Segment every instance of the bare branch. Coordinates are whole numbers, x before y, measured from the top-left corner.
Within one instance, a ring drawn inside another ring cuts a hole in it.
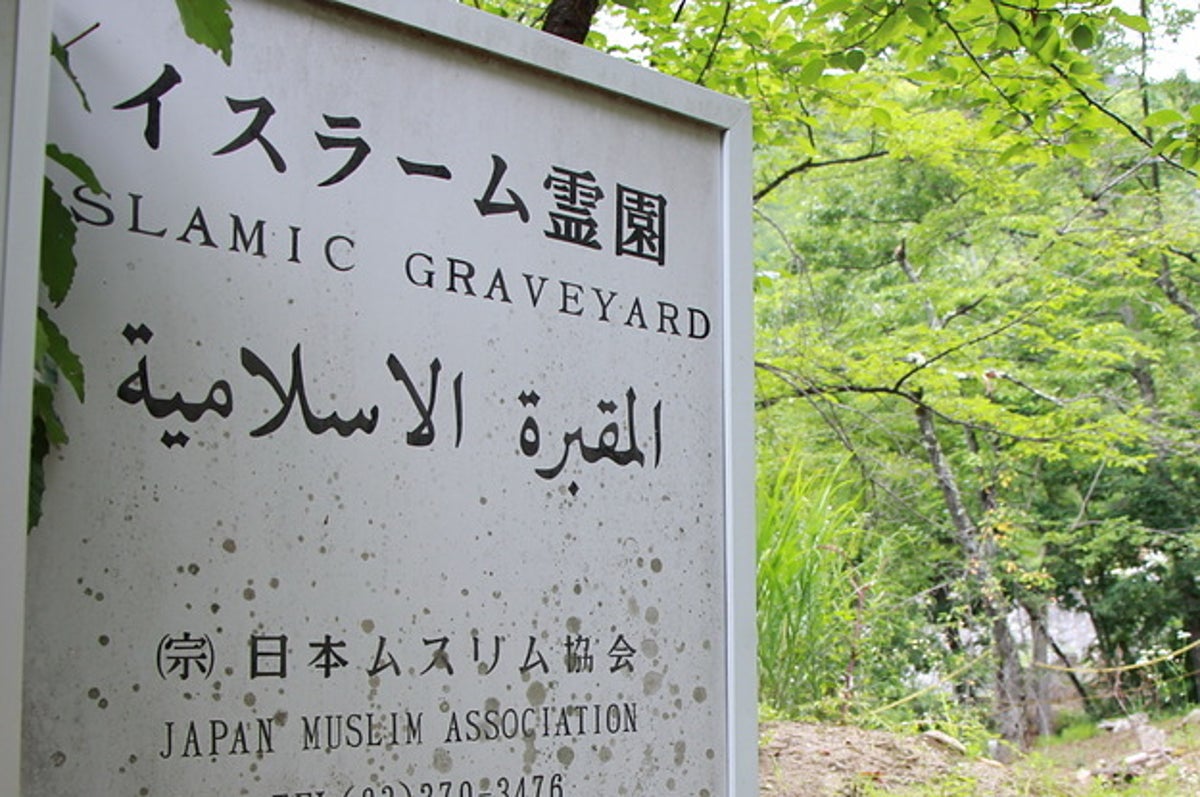
[[[1102,103],[1093,98],[1087,91],[1080,86],[1058,64],[1052,64],[1051,69],[1062,78],[1065,83],[1092,107],[1115,122],[1124,129],[1137,141],[1152,150],[1155,146],[1154,142],[1126,120]],[[1197,172],[1159,153],[1158,158],[1169,165],[1193,177],[1198,177]]]
[[[884,157],[890,154],[888,150],[870,151],[862,155],[834,159],[826,161],[816,161],[810,158],[799,164],[789,168],[774,178],[763,188],[754,193],[753,199],[755,203],[762,199],[791,177],[809,170],[831,166],[844,165],[862,162]]]
[[[1154,282],[1163,292],[1170,302],[1182,310],[1189,318],[1195,328],[1200,329],[1200,312],[1184,293],[1179,288],[1174,281],[1170,269],[1164,266]]]
[[[1026,311],[995,328],[953,346],[917,363],[894,384],[894,389],[900,391],[904,384],[909,378],[940,360],[956,352],[989,339],[1027,320],[1040,311],[1042,305],[1038,304]]]
[[[808,399],[833,396],[841,394],[880,395],[894,396],[928,412],[934,417],[959,428],[987,433],[1011,440],[1032,443],[1045,443],[1060,442],[1060,438],[1020,435],[991,426],[956,418],[938,410],[924,400],[920,391],[910,391],[884,386],[865,386],[852,383],[820,384],[802,384],[797,375],[775,365],[757,360],[754,367],[774,375],[787,385],[791,393],[756,400],[755,408],[759,410],[768,409],[785,400],[797,398]]]
[[[972,302],[960,305],[940,318],[940,324],[943,329],[953,320],[956,318],[968,315],[984,301],[989,297],[986,294]]]
[[[984,374],[989,378],[1003,379],[1025,390],[1039,398],[1060,407],[1066,407],[1068,402],[1045,392],[1033,386],[1006,372],[994,370],[989,370]]]
[[[694,82],[699,85],[703,86],[705,77],[708,71],[713,65],[719,47],[724,37],[725,32],[727,28],[732,7],[732,0],[726,0],[721,21],[715,34],[705,63],[697,75]]]

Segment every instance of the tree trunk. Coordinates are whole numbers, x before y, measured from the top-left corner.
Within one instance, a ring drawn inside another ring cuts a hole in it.
[[[995,702],[993,712],[997,729],[1004,740],[1024,750],[1028,748],[1031,738],[1027,707],[1028,698],[1024,674],[1021,667],[1016,642],[1012,635],[1006,614],[999,613],[992,617],[992,637],[996,663]]]
[[[545,13],[542,28],[545,32],[582,44],[589,33],[593,18],[602,0],[551,0]]]
[[[1049,736],[1052,732],[1052,709],[1050,703],[1051,678],[1044,665],[1048,664],[1050,641],[1048,630],[1049,611],[1047,603],[1041,601],[1034,605],[1022,601],[1023,608],[1030,619],[1032,656],[1032,667],[1029,673],[1030,706],[1033,712],[1030,722],[1038,735]]]
[[[1002,594],[992,569],[996,554],[993,545],[982,538],[965,502],[952,467],[946,458],[937,435],[932,410],[921,404],[916,411],[921,441],[942,493],[953,524],[955,539],[966,559],[968,572],[979,589],[978,604],[991,626],[996,672],[994,719],[1001,736],[1010,743],[1026,749],[1030,738],[1027,710],[1028,692],[1017,646],[1008,624],[1008,602]]]

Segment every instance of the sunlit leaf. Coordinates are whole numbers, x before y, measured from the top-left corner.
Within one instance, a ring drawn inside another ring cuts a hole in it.
[[[801,70],[800,77],[800,82],[807,85],[812,85],[819,81],[823,75],[827,64],[827,60],[819,56],[808,61]]]
[[[177,5],[185,33],[196,42],[210,49],[219,55],[226,64],[232,64],[233,24],[228,0],[175,0]]]
[[[1177,110],[1172,108],[1165,108],[1154,112],[1148,115],[1143,121],[1143,125],[1147,127],[1159,127],[1182,123],[1186,121],[1184,115]]]
[[[1151,32],[1151,27],[1148,21],[1144,17],[1128,13],[1118,9],[1113,9],[1111,13],[1113,18],[1120,24],[1136,32],[1147,34]]]

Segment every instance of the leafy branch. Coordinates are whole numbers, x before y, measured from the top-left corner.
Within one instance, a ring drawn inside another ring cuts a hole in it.
[[[66,381],[81,403],[85,400],[85,374],[83,362],[46,308],[39,308],[36,317],[34,374],[30,450],[30,469],[26,528],[31,530],[40,522],[45,484],[45,459],[53,447],[65,445],[69,440],[66,428],[54,405],[59,379]],[[42,201],[41,250],[39,276],[49,302],[56,308],[68,297],[77,269],[77,223],[48,176],[44,181]],[[186,36],[220,56],[227,65],[232,61],[233,25],[227,0],[175,0]],[[94,193],[108,195],[91,166],[80,156],[64,151],[56,143],[47,143],[46,156]],[[56,35],[51,38],[51,54],[76,89],[82,106],[89,113],[91,109],[83,83],[70,64],[70,49],[100,28],[97,22],[62,44]]]

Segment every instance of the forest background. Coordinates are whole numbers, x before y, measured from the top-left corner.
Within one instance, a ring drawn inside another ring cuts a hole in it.
[[[1020,0],[609,0],[462,0],[465,5],[538,27],[750,102],[754,112],[755,278],[760,703],[762,715],[896,728],[910,724],[997,735],[1020,747],[1053,730],[1062,699],[1092,716],[1200,702],[1200,297],[1200,84],[1182,71],[1165,77],[1151,71],[1157,47],[1193,33],[1198,3]],[[41,459],[66,435],[53,411],[53,385],[61,379],[83,394],[82,368],[45,309],[39,312],[30,523],[37,524]],[[74,271],[74,226],[49,182],[44,213],[43,274],[51,304],[62,302]],[[228,60],[233,34],[227,0],[176,0],[189,34]],[[1071,612],[1094,627],[1094,642],[1083,652],[1064,649],[1050,620],[1053,609]],[[49,156],[84,180],[96,180],[83,163],[51,146]],[[54,42],[54,55],[69,72],[69,43]]]

